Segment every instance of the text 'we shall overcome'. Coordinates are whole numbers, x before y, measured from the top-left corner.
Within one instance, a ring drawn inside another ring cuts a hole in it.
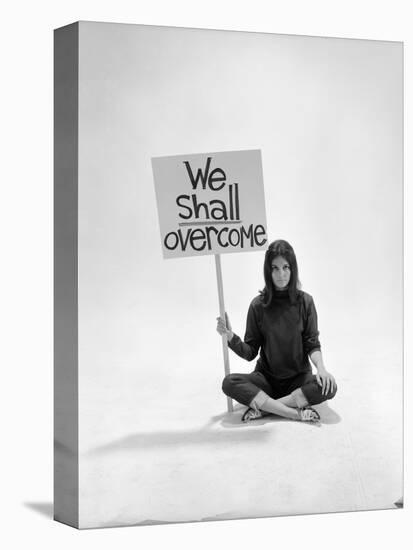
[[[208,156],[204,168],[198,168],[195,175],[193,168],[188,160],[183,161],[191,190],[191,194],[181,194],[176,197],[175,203],[178,208],[178,229],[167,233],[164,238],[164,245],[169,251],[178,250],[185,251],[189,249],[199,252],[206,250],[212,250],[217,245],[222,248],[228,248],[261,247],[267,242],[265,226],[252,223],[244,226],[241,216],[242,197],[239,184],[235,182],[228,185],[225,171],[221,168],[217,167],[211,170],[212,157]],[[220,196],[207,201],[202,199],[203,191],[213,192]]]

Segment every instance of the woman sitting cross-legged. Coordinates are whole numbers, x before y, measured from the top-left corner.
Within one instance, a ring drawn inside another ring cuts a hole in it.
[[[278,240],[270,245],[265,255],[264,266],[265,287],[261,293],[253,299],[248,310],[246,331],[244,341],[233,332],[227,314],[226,319],[218,318],[217,331],[222,335],[226,333],[229,347],[239,356],[251,362],[260,353],[254,372],[247,374],[231,374],[225,377],[222,386],[224,393],[247,407],[242,420],[247,421],[259,418],[266,414],[273,414],[296,420],[314,422],[319,420],[319,414],[311,407],[335,396],[337,387],[334,377],[325,368],[320,347],[316,308],[312,297],[300,289],[297,262],[293,248],[286,241]],[[318,371],[313,376],[309,357]]]

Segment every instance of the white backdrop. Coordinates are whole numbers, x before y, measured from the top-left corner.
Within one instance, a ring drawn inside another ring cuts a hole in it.
[[[226,4],[209,2],[207,11],[183,2],[171,6],[162,2],[153,2],[150,7],[128,2],[111,3],[90,1],[62,6],[49,2],[33,5],[26,2],[15,3],[9,10],[9,22],[19,20],[18,32],[12,23],[5,28],[3,52],[7,52],[3,69],[13,86],[1,89],[5,99],[4,125],[7,129],[9,153],[4,160],[6,196],[2,226],[4,239],[4,253],[12,270],[2,272],[5,314],[3,358],[10,371],[9,387],[20,387],[20,392],[6,392],[2,401],[5,413],[12,414],[13,422],[4,423],[4,438],[11,452],[3,454],[7,475],[4,486],[3,515],[7,520],[4,536],[8,536],[10,545],[18,547],[35,536],[41,538],[45,547],[69,548],[75,543],[81,547],[91,544],[90,537],[102,547],[139,541],[152,548],[164,544],[190,548],[196,543],[205,547],[231,536],[232,541],[252,544],[262,532],[269,535],[276,526],[279,539],[287,544],[292,528],[298,544],[304,542],[309,527],[325,534],[325,538],[319,541],[319,547],[330,547],[332,536],[338,548],[345,548],[358,536],[369,536],[371,542],[381,547],[402,543],[410,511],[277,519],[152,528],[77,533],[49,521],[52,488],[51,475],[51,372],[52,368],[51,215],[51,118],[52,62],[51,28],[79,19],[123,21],[278,32],[287,32],[396,40],[404,39],[409,50],[411,40],[406,3],[347,2],[344,11],[336,3],[312,2],[271,3],[271,7],[258,2],[253,13],[250,4]],[[326,341],[326,325],[322,295],[316,285],[319,271],[310,278],[304,248],[290,230],[284,236],[290,238],[298,252],[303,283],[317,299],[323,340]],[[245,293],[255,292],[257,284],[251,282],[262,262],[257,259],[246,279],[252,283]],[[411,63],[407,61],[407,87],[411,89]],[[239,318],[234,308],[234,323],[242,322],[243,310],[240,305]],[[233,303],[227,290],[227,302]],[[409,437],[407,444],[408,453],[411,441]]]

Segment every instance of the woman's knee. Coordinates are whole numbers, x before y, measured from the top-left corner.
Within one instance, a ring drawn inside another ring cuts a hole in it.
[[[328,400],[333,399],[335,396],[337,392],[337,386],[336,383],[331,391],[327,393],[326,398]]]
[[[333,389],[328,393],[329,397],[326,398],[328,399],[333,399],[333,396],[334,398],[337,392],[337,384],[334,384],[334,385]]]
[[[333,389],[332,389],[325,394],[323,394],[321,387],[315,379],[314,381],[301,387],[302,392],[310,405],[315,405],[334,398],[337,392],[337,385],[334,385]]]
[[[224,377],[222,384],[222,390],[227,396],[231,396],[233,388],[234,388],[238,380],[238,378],[236,374],[230,374]]]
[[[323,388],[319,387],[320,397],[320,402],[322,402],[333,399],[335,396],[337,392],[337,387],[338,386],[334,385],[333,389],[324,394],[322,393],[322,389]]]

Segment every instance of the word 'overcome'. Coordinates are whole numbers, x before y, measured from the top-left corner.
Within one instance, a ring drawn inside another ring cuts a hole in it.
[[[187,195],[183,194],[178,196],[175,201],[180,210],[179,217],[187,221],[178,224],[181,226],[206,226],[202,228],[188,227],[167,233],[164,239],[164,246],[171,251],[179,248],[183,251],[190,249],[200,252],[206,249],[210,250],[217,245],[222,248],[262,247],[266,242],[265,229],[262,225],[249,224],[246,229],[240,217],[240,205],[238,187],[238,182],[228,186],[228,203],[221,194],[221,200],[215,199],[206,203],[198,201],[197,194]],[[226,173],[220,168],[216,168],[210,172],[210,166],[212,157],[208,157],[204,171],[199,168],[195,177],[189,161],[184,161],[192,189],[198,191],[206,190],[207,185],[210,191],[221,191],[226,184]],[[235,223],[238,227],[225,227]],[[214,226],[218,224],[223,225],[219,229]],[[201,189],[197,190],[199,182]]]
[[[198,228],[194,229],[190,228],[183,232],[180,228],[175,232],[171,232],[166,235],[164,242],[167,249],[174,250],[179,246],[184,252],[188,246],[197,251],[201,251],[205,249],[211,250],[213,242],[211,238],[211,233],[214,234],[215,242],[225,249],[229,246],[236,247],[240,246],[242,249],[248,243],[252,248],[254,245],[263,246],[267,239],[260,239],[265,233],[265,228],[261,225],[256,225],[250,224],[247,231],[243,225],[239,228],[232,228],[224,227],[221,229],[211,226],[202,229]]]

